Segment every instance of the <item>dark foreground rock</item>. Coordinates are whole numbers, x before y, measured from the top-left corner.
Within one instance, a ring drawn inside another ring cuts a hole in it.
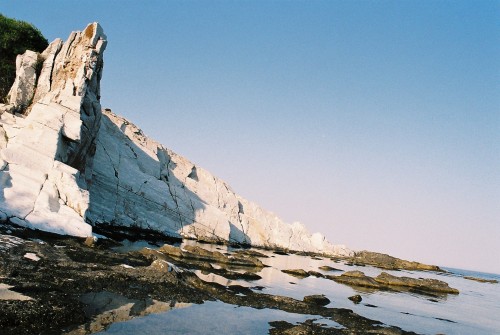
[[[204,281],[189,269],[188,259],[181,257],[179,262],[160,252],[139,252],[119,253],[112,250],[117,243],[109,240],[98,240],[88,246],[83,239],[64,237],[25,230],[14,231],[18,237],[2,237],[2,247],[0,251],[0,283],[11,286],[10,290],[26,295],[31,300],[0,300],[0,327],[2,335],[43,334],[88,334],[102,330],[114,322],[127,320],[133,317],[165,311],[174,308],[216,300],[235,305],[261,309],[266,308],[276,309],[291,313],[307,314],[329,319],[341,325],[342,329],[331,329],[318,324],[303,324],[306,328],[315,330],[314,334],[386,333],[389,329],[398,334],[413,334],[363,317],[348,309],[323,307],[318,301],[302,301],[287,297],[262,293],[255,289],[236,285],[227,286]],[[273,327],[272,334],[290,334],[289,329]],[[200,260],[193,260],[197,265]]]
[[[394,276],[384,272],[374,278],[366,275],[360,271],[348,271],[339,276],[333,276],[329,275],[325,277],[340,283],[352,286],[365,287],[382,290],[409,291],[420,293],[426,293],[457,294],[460,292],[457,289],[449,287],[447,283],[436,279],[401,277]]]

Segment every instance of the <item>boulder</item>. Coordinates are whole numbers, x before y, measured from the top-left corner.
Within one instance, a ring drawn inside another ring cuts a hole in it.
[[[331,302],[330,301],[325,295],[321,294],[322,295],[313,295],[305,296],[303,299],[303,301],[310,304],[314,304],[320,306],[325,306],[329,304]]]
[[[362,297],[359,295],[355,295],[347,298],[352,301],[356,304],[360,303],[362,301]]]

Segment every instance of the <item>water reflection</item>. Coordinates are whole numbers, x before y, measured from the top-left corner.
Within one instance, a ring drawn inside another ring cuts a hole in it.
[[[139,300],[135,299],[131,299],[115,293],[104,291],[99,292],[92,292],[85,294],[80,297],[80,301],[85,305],[84,312],[87,318],[92,321],[66,334],[75,335],[80,334],[93,333],[104,330],[113,323],[127,321],[131,319],[156,313],[163,313],[175,309],[190,307],[192,304],[184,303],[178,303],[174,301],[168,302],[164,302],[151,299],[145,299]]]
[[[408,330],[424,333],[471,334],[493,334],[500,328],[500,320],[495,316],[500,314],[500,284],[488,284],[465,280],[462,273],[440,273],[416,271],[389,271],[367,266],[362,267],[327,258],[319,259],[292,254],[286,255],[277,254],[270,251],[257,249],[266,256],[259,259],[269,267],[261,269],[257,272],[261,279],[249,282],[242,280],[230,280],[219,275],[199,271],[195,272],[202,280],[216,282],[224,286],[237,285],[248,287],[260,286],[263,293],[287,296],[300,300],[306,295],[323,294],[332,302],[326,307],[345,308],[351,309],[357,314]],[[451,287],[458,288],[460,295],[424,295],[410,291],[402,292],[381,291],[363,287],[353,288],[325,278],[310,277],[299,279],[282,272],[285,269],[302,269],[306,271],[314,271],[327,275],[338,275],[343,272],[328,272],[323,266],[333,267],[345,271],[359,270],[374,278],[383,271],[398,276],[406,276],[416,278],[432,278],[446,281]],[[214,332],[197,332],[197,326],[193,324],[184,324],[178,313],[191,313],[189,310],[167,312],[169,324],[181,332],[170,330],[164,334],[196,333],[203,334],[222,333],[226,330],[230,334],[238,333],[240,327],[231,323],[229,319],[253,320],[254,332],[250,332],[242,325],[241,334],[267,333],[268,327],[266,320],[273,321],[268,318],[262,318],[259,311],[248,308],[207,304],[188,308],[202,314],[208,313],[220,323],[226,324],[229,328],[220,329],[219,325],[214,325]],[[187,240],[183,245],[197,245],[208,250],[231,254],[240,250],[224,246],[201,244]],[[362,295],[362,303],[356,305],[347,298],[356,294]],[[120,327],[123,334],[131,334],[124,325],[113,327]],[[285,321],[288,313],[277,311]],[[134,324],[144,322],[139,320],[133,320]],[[151,334],[162,333],[152,329]],[[161,315],[153,317],[162,320]],[[200,323],[209,321],[202,318]],[[164,329],[159,324],[156,329]]]
[[[135,319],[125,323],[116,323],[110,326],[108,330],[99,334],[118,334],[122,335],[143,334],[198,334],[209,335],[232,334],[244,335],[267,334],[270,327],[269,322],[283,320],[292,323],[304,322],[309,319],[317,319],[317,323],[325,324],[329,327],[342,328],[342,326],[333,321],[316,316],[287,313],[282,311],[269,309],[255,309],[247,307],[240,307],[220,302],[207,302],[201,305],[194,305],[189,308]]]

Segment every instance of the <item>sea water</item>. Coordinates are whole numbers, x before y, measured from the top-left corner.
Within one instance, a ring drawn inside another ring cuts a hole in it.
[[[327,307],[351,309],[359,315],[410,331],[425,334],[500,334],[500,284],[484,283],[464,279],[464,276],[469,276],[500,281],[500,275],[446,268],[447,273],[442,273],[415,271],[389,271],[367,266],[350,266],[342,262],[334,262],[328,258],[318,259],[296,255],[278,255],[268,251],[257,250],[270,257],[261,259],[264,264],[269,265],[258,273],[262,279],[249,282],[242,280],[229,280],[216,275],[204,275],[199,271],[194,271],[202,280],[215,281],[226,286],[236,284],[249,287],[264,286],[263,293],[282,295],[302,300],[305,295],[323,294],[332,301]],[[331,327],[342,328],[342,326],[320,316],[304,315],[268,309],[257,309],[236,306],[217,301],[142,317],[123,322],[113,323],[103,334],[267,334],[270,327],[269,322],[283,320],[292,323],[302,322],[308,319],[314,319]],[[324,264],[344,271],[359,270],[370,276],[376,276],[384,271],[397,276],[405,276],[417,278],[432,278],[444,281],[461,292],[457,295],[439,295],[433,296],[410,293],[392,292],[350,287],[324,278],[309,277],[300,279],[281,272],[284,269],[301,269],[337,275],[343,272],[327,272],[318,269]],[[202,248],[231,253],[231,248],[202,244]],[[361,295],[363,300],[357,305],[347,298],[356,294]],[[145,244],[130,244],[124,251],[128,251]]]

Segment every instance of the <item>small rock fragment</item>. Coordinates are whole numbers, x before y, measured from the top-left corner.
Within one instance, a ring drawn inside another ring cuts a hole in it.
[[[97,238],[93,236],[90,236],[85,239],[84,244],[89,247],[94,247],[96,242],[97,242]]]
[[[40,256],[39,258],[35,253],[26,253],[24,256],[24,257],[33,261],[38,261],[40,260]]]
[[[362,301],[362,297],[359,295],[355,295],[348,298],[348,299],[352,301],[356,304],[360,303]]]

